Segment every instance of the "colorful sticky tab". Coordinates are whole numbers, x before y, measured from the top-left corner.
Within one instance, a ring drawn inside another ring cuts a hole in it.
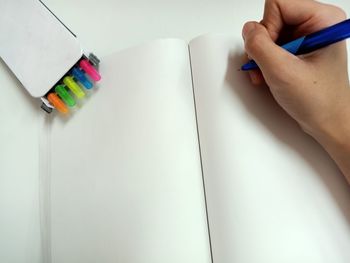
[[[68,109],[62,100],[54,93],[50,93],[47,97],[48,101],[60,112],[64,114],[67,114],[69,110]]]
[[[101,80],[101,76],[95,68],[91,65],[87,59],[82,59],[79,64],[82,69],[90,76],[92,80],[97,81]]]
[[[83,71],[78,68],[73,68],[72,73],[72,75],[87,89],[89,89],[93,88],[93,85],[88,79],[85,75]]]
[[[59,96],[65,103],[67,105],[70,107],[72,107],[76,105],[76,101],[74,99],[68,91],[63,85],[58,85],[55,87],[55,91]]]
[[[101,80],[101,76],[88,59],[82,59],[72,68],[70,72],[63,77],[62,82],[57,84],[47,95],[45,100],[49,103],[60,112],[65,114],[69,112],[69,107],[73,107],[77,104],[78,100],[84,98],[86,95],[83,86],[87,89],[92,89],[94,85],[93,81],[97,81]],[[96,58],[96,65],[100,61]]]
[[[78,99],[83,98],[85,95],[84,91],[82,90],[78,84],[74,81],[73,77],[69,76],[68,76],[63,79],[63,83],[75,94]]]

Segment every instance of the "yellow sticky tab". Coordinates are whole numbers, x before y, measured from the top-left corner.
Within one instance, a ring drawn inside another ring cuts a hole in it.
[[[74,93],[76,97],[80,99],[84,97],[85,95],[84,91],[82,90],[78,84],[74,81],[73,77],[68,76],[63,79],[63,83]]]

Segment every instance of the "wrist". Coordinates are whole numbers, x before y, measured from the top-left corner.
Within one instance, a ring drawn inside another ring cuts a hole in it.
[[[342,147],[340,148],[349,147],[350,149],[350,97],[347,105],[344,105],[337,110],[334,114],[329,117],[329,119],[318,125],[318,127],[314,129],[311,129],[310,134],[313,137],[318,141],[325,147],[329,146]]]
[[[349,96],[344,96],[338,104],[334,106],[335,111],[325,120],[320,124],[315,127],[317,128],[312,128],[306,131],[308,133],[318,141],[330,155],[335,161],[343,172],[348,175],[348,179],[350,184],[349,172],[350,148],[350,88],[349,91]]]

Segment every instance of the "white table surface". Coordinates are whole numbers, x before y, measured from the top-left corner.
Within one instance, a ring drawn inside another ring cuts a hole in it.
[[[248,0],[244,1],[232,0],[150,0],[146,1],[138,0],[77,0],[73,1],[63,0],[44,0],[45,4],[76,34],[85,48],[102,57],[117,51],[157,38],[180,38],[188,41],[199,35],[207,33],[219,33],[240,34],[241,28],[245,21],[261,19],[264,4],[264,0]],[[3,63],[0,62],[0,89],[2,93],[0,97],[0,243],[0,261],[4,263],[30,262],[42,262],[41,257],[39,193],[39,140],[40,128],[39,123],[44,114],[39,108],[40,104],[29,97]],[[341,6],[350,14],[350,2],[346,0],[329,0],[328,2]]]

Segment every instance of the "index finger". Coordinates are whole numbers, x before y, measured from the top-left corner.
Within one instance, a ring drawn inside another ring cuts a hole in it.
[[[325,4],[312,0],[296,0],[292,1],[286,0],[266,0],[263,19],[261,22],[267,29],[272,39],[276,41],[285,25],[296,27],[297,32],[294,33],[298,36],[301,36],[318,31],[324,28],[335,24],[345,19],[346,15],[344,11],[338,7],[331,5]]]

